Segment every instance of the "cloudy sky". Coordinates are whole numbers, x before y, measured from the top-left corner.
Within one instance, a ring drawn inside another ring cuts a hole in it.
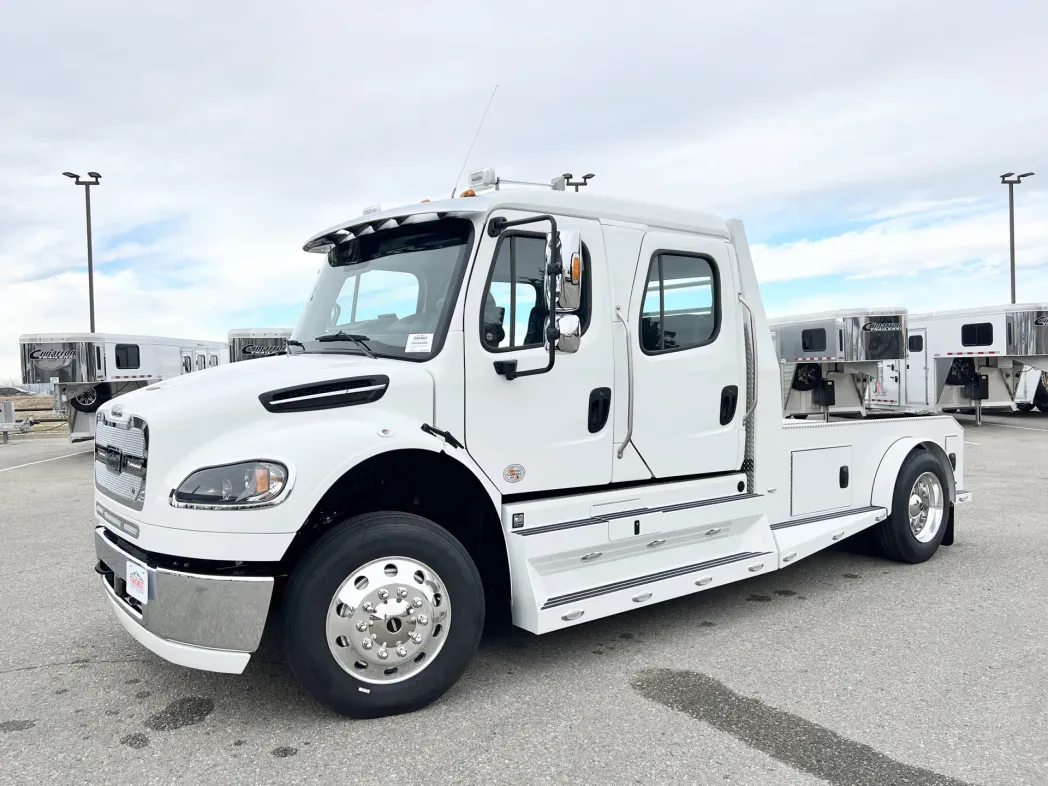
[[[104,183],[93,191],[97,330],[222,339],[230,328],[293,325],[320,259],[299,250],[308,236],[373,204],[393,205],[448,194],[495,83],[500,86],[469,164],[495,166],[503,177],[544,180],[563,171],[596,173],[592,190],[708,209],[746,220],[767,307],[774,315],[847,306],[901,305],[917,311],[1009,301],[1007,190],[997,176],[1007,171],[1039,173],[1016,190],[1019,301],[1048,301],[1048,4],[1037,0],[736,1],[724,4],[672,2],[397,3],[305,1],[298,5],[272,2],[153,3],[10,0],[0,12],[0,377],[18,378],[17,336],[25,332],[86,331],[88,322],[83,193],[60,172],[98,170]]]

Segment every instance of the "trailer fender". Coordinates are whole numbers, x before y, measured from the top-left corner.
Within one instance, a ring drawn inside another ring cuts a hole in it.
[[[952,466],[943,448],[933,441],[922,441],[913,437],[904,437],[893,443],[885,453],[880,462],[876,473],[871,496],[871,505],[885,508],[890,514],[896,480],[903,462],[913,450],[926,450],[938,459],[944,470],[947,481],[946,491],[950,505],[948,516],[948,529],[946,537],[952,539],[953,505],[956,500],[956,484]]]

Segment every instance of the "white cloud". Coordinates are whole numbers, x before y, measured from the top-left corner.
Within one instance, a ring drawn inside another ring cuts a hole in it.
[[[96,301],[99,329],[216,338],[268,305],[290,305],[307,297],[318,262],[299,250],[305,238],[377,201],[387,205],[447,195],[494,82],[501,86],[470,163],[497,166],[506,177],[545,178],[563,171],[596,171],[593,190],[712,208],[747,219],[751,238],[808,237],[810,241],[758,247],[756,261],[766,282],[826,274],[903,273],[970,262],[994,272],[997,283],[1008,249],[999,172],[1044,169],[1048,107],[1040,98],[1048,87],[1048,8],[1034,0],[990,6],[973,2],[744,2],[715,6],[654,1],[635,8],[592,2],[534,2],[525,8],[461,2],[409,7],[316,0],[295,7],[271,2],[215,3],[204,16],[190,6],[58,0],[7,9],[0,37],[0,103],[5,113],[0,135],[0,377],[17,375],[17,334],[87,328],[83,195],[60,172],[96,168],[104,177],[92,194],[96,241]],[[1047,260],[1045,172],[1019,188],[1019,264],[1030,271]],[[159,236],[107,242],[155,222],[166,222]],[[840,230],[855,220],[876,222],[869,229]]]

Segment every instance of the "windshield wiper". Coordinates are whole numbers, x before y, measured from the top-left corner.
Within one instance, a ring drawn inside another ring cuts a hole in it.
[[[376,355],[371,350],[365,342],[371,340],[367,336],[355,334],[349,334],[342,331],[331,334],[326,334],[316,337],[315,340],[319,342],[351,341],[360,346],[368,357],[375,359]]]

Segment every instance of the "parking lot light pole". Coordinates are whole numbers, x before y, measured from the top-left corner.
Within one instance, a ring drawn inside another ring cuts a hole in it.
[[[67,171],[62,174],[74,180],[76,185],[85,187],[86,224],[87,236],[87,253],[89,297],[90,332],[95,333],[94,297],[93,292],[93,259],[91,213],[90,187],[98,185],[101,175],[93,171],[86,173],[90,179],[83,179],[77,174]]]
[[[1011,286],[1011,303],[1016,304],[1016,285],[1015,252],[1014,209],[1014,186],[1021,183],[1023,179],[1034,175],[1035,173],[1029,172],[1018,175],[1012,172],[1001,175],[1001,183],[1009,186],[1009,212],[1010,234],[1010,264]]]

